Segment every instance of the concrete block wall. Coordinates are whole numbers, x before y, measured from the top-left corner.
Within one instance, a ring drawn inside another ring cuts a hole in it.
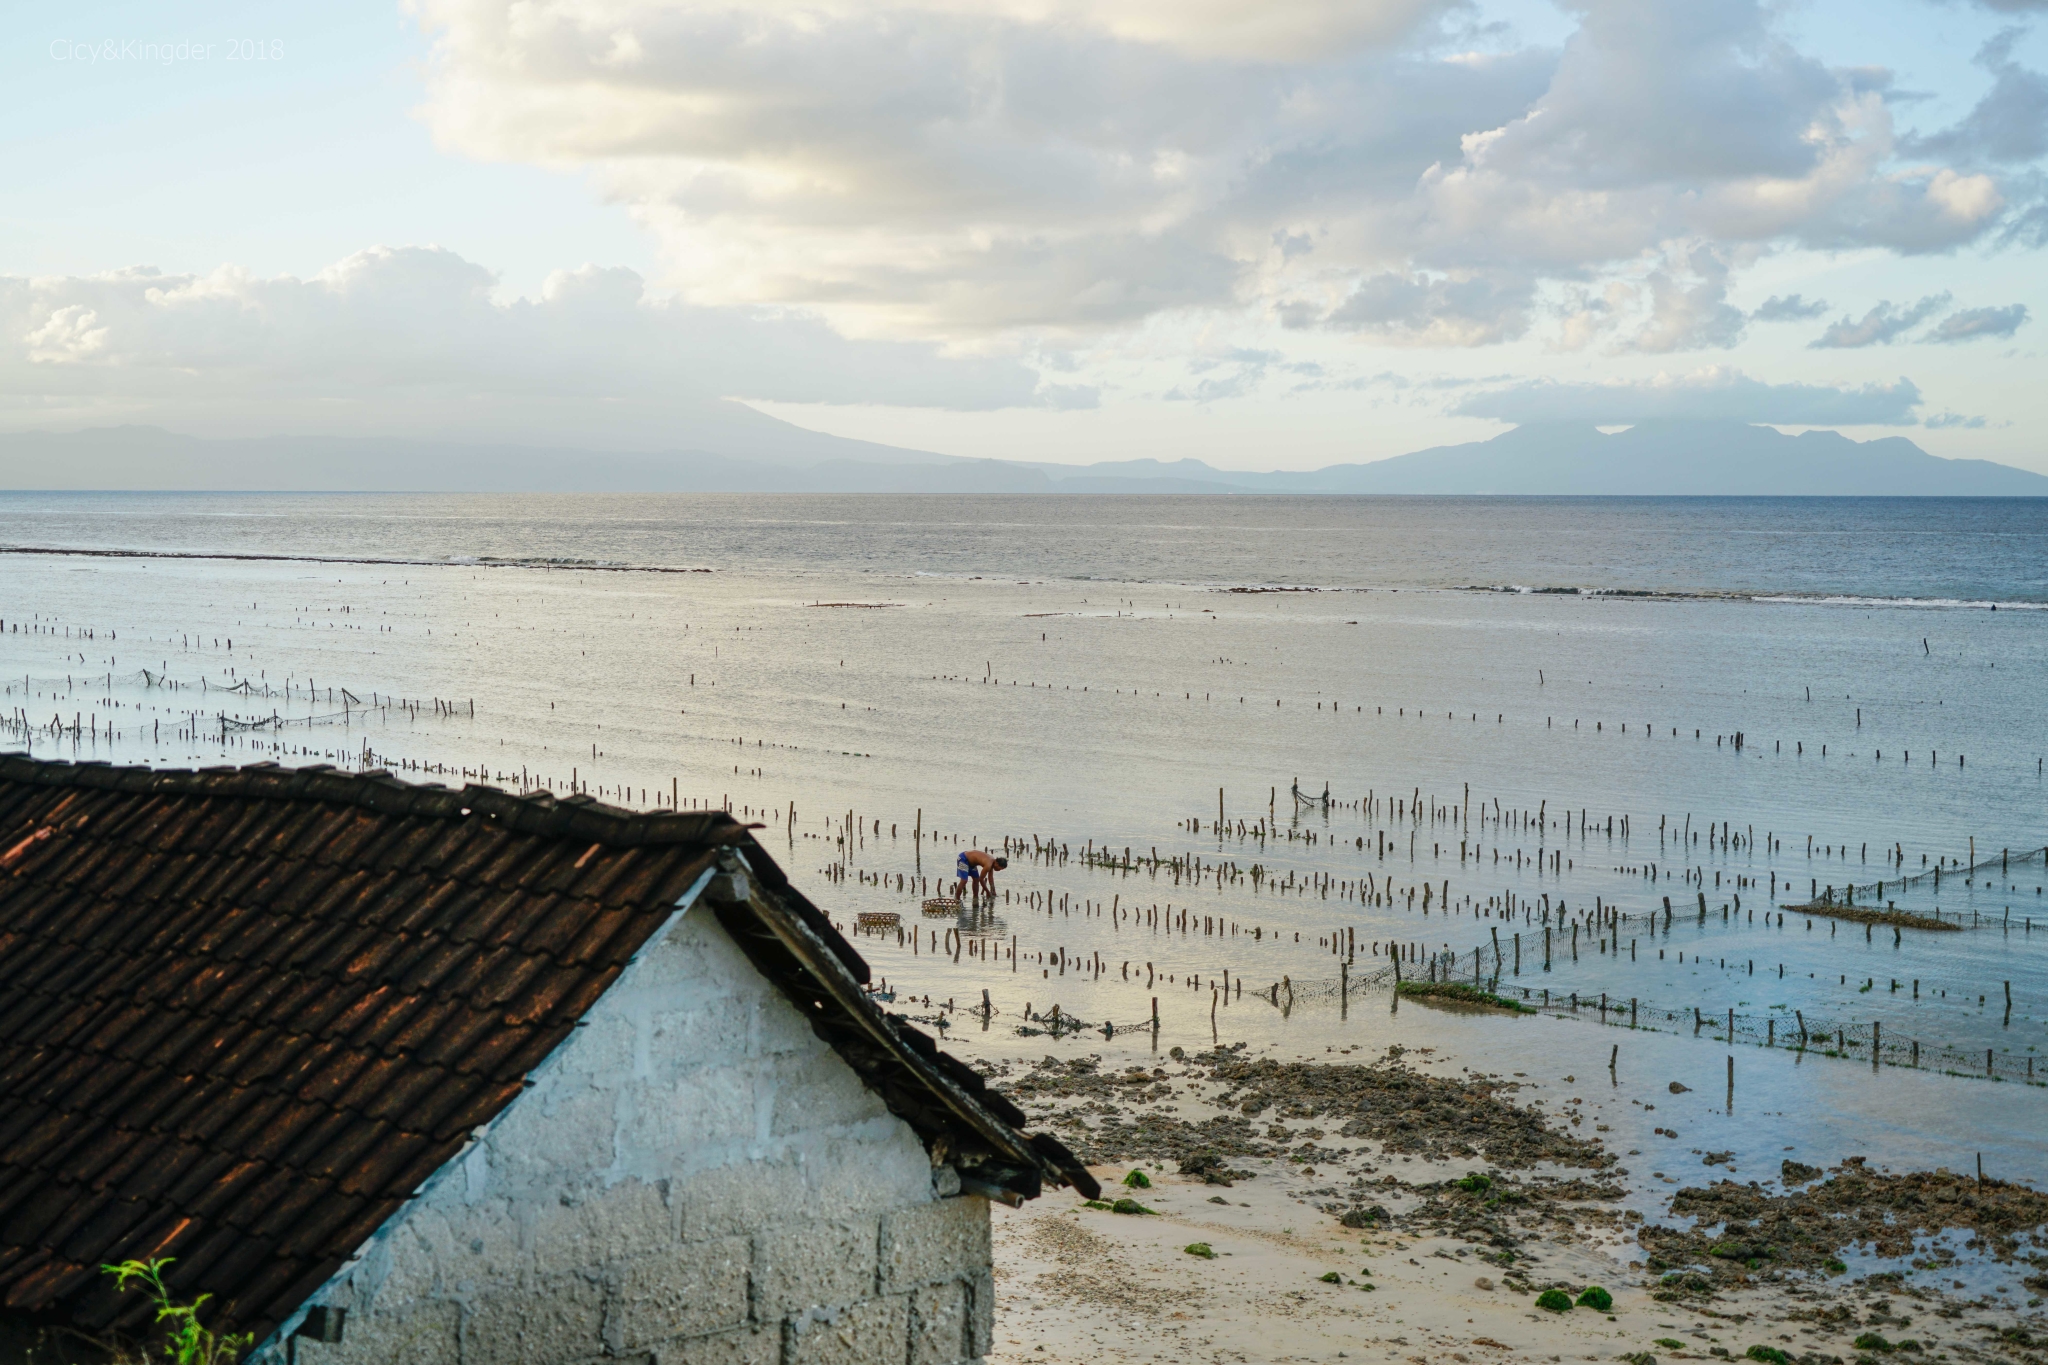
[[[526,1092],[311,1302],[347,1310],[340,1343],[295,1338],[286,1349],[294,1365],[571,1365],[623,1360],[645,1365],[954,1365],[987,1352],[994,1309],[987,1203],[976,1197],[943,1197],[922,1144],[751,965],[705,908],[689,912],[624,974]]]

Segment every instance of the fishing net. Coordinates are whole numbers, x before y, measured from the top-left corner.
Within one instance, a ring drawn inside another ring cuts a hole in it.
[[[2036,1059],[2022,1049],[1974,1048],[1926,1041],[1883,1028],[1882,1021],[1827,1017],[1788,1007],[1753,1013],[1705,1011],[1695,1006],[1667,1006],[1651,1000],[1513,987],[1501,993],[1497,977],[1473,978],[1448,971],[1448,953],[1404,971],[1403,980],[1466,984],[1499,996],[1528,1012],[1575,1018],[1604,1025],[1701,1037],[1726,1045],[1737,1044],[1800,1051],[1885,1065],[1933,1070],[1951,1074],[2048,1085],[2048,1069],[2037,1073]],[[1290,979],[1244,994],[1286,1012],[1298,1001],[1324,1001],[1359,992],[1362,988],[1390,986],[1395,978],[1391,967],[1331,980]]]
[[[1892,902],[1917,891],[1939,892],[1945,879],[1951,887],[1959,883],[1968,891],[1998,890],[2017,891],[2021,885],[2013,877],[2027,878],[2038,888],[2048,867],[2048,848],[2019,850],[2005,848],[1996,855],[1967,864],[1955,859],[1940,860],[1926,872],[1863,883],[1850,882],[1838,887],[1831,884],[1819,890],[1809,902],[1783,905],[1784,909],[1860,919],[1895,909]],[[1938,910],[1925,912],[1928,918],[1944,919]],[[1840,912],[1860,910],[1862,914],[1842,916]],[[1907,912],[1916,917],[1923,912]]]

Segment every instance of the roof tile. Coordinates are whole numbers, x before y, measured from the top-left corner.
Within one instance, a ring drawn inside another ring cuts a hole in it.
[[[566,1038],[724,845],[742,845],[778,898],[759,913],[784,917],[742,945],[774,980],[811,971],[763,944],[796,933],[836,971],[840,1001],[867,968],[723,813],[638,815],[582,801],[406,786],[387,776],[256,768],[159,773],[0,756],[0,832],[50,830],[0,877],[0,1307],[91,1330],[149,1323],[147,1298],[118,1291],[97,1267],[116,1260],[172,1255],[175,1294],[213,1294],[217,1329],[268,1334],[526,1086],[529,1072]],[[921,1086],[943,1086],[907,1048],[883,1093],[923,1133],[958,1123],[959,1101],[913,1103]],[[1025,1168],[1045,1165],[1012,1129],[974,1130]],[[884,1049],[892,1036],[877,1016],[839,1029]]]

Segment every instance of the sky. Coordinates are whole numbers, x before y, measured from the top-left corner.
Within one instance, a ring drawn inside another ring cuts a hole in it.
[[[656,450],[687,446],[692,414],[726,398],[820,431],[953,454],[1055,462],[1192,457],[1236,469],[1313,468],[1494,435],[1519,422],[1708,417],[1909,437],[1931,451],[2048,470],[2039,364],[2048,226],[2048,0],[1504,0],[411,0],[398,4],[83,4],[14,15],[0,65],[0,431],[154,423],[197,435],[398,435]]]

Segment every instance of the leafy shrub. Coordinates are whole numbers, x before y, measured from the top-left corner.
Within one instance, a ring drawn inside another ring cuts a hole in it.
[[[1791,1365],[1792,1359],[1786,1352],[1763,1344],[1754,1344],[1748,1348],[1745,1358],[1768,1363],[1766,1365]]]
[[[1536,1307],[1556,1313],[1568,1312],[1573,1306],[1571,1298],[1562,1291],[1554,1288],[1543,1291],[1536,1300]]]
[[[1155,1212],[1135,1200],[1128,1198],[1118,1198],[1111,1206],[1111,1212],[1118,1214],[1126,1214],[1149,1215]]]
[[[1184,1247],[1184,1253],[1205,1259],[1214,1259],[1216,1254],[1207,1242],[1195,1242]]]
[[[1123,1179],[1121,1183],[1128,1188],[1143,1189],[1151,1188],[1152,1183],[1142,1170],[1132,1169]]]
[[[175,1303],[162,1279],[162,1270],[176,1258],[160,1258],[147,1261],[130,1260],[101,1266],[103,1272],[115,1276],[117,1288],[125,1291],[132,1282],[139,1283],[156,1305],[156,1322],[170,1324],[166,1348],[173,1365],[232,1365],[254,1340],[253,1333],[220,1335],[202,1326],[198,1312],[211,1296],[203,1294],[186,1304]]]
[[[1335,1271],[1330,1271],[1319,1277],[1321,1282],[1334,1284],[1341,1283],[1341,1275]]]
[[[1469,1174],[1455,1182],[1459,1189],[1472,1193],[1483,1193],[1489,1190],[1492,1182],[1488,1176],[1477,1172]]]
[[[1856,1337],[1852,1344],[1857,1350],[1888,1352],[1894,1349],[1893,1344],[1876,1332],[1868,1332]]]
[[[1602,1287],[1590,1286],[1580,1294],[1576,1301],[1577,1306],[1590,1307],[1601,1313],[1611,1312],[1613,1301],[1611,1294]]]

